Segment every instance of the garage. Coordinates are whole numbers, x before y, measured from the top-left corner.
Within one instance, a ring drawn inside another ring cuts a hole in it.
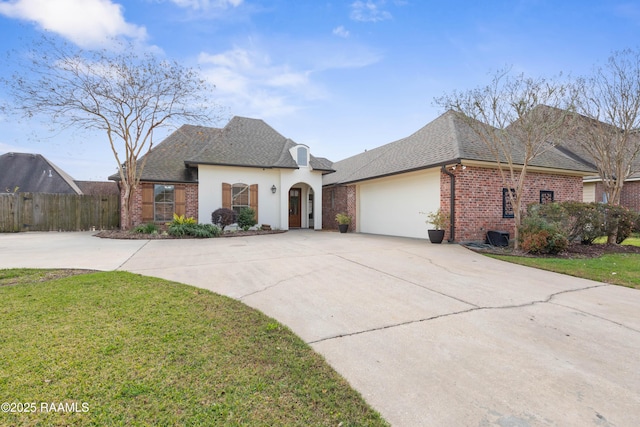
[[[358,231],[365,233],[421,238],[427,238],[427,231],[426,216],[419,213],[438,210],[440,203],[440,168],[435,168],[365,181],[357,185],[357,193]]]

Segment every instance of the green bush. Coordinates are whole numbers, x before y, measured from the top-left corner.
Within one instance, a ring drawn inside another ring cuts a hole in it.
[[[527,253],[536,254],[556,254],[567,249],[569,242],[567,238],[558,224],[562,222],[563,215],[560,209],[555,208],[554,212],[558,215],[554,216],[555,221],[544,217],[540,214],[538,209],[531,207],[523,220],[519,229],[519,241],[521,249]]]
[[[239,213],[237,219],[238,226],[242,229],[246,231],[257,224],[255,216],[255,210],[250,208],[242,208]]]
[[[191,236],[199,238],[207,238],[218,237],[222,232],[220,228],[214,225],[210,224],[176,223],[171,223],[168,227],[168,234],[178,237],[182,237]]]
[[[133,230],[135,233],[144,234],[156,234],[159,232],[159,228],[156,224],[152,223],[148,223],[146,224],[141,224],[135,227]]]
[[[638,221],[638,213],[634,212],[627,208],[620,206],[604,204],[601,206],[604,212],[604,230],[607,237],[612,236],[616,236],[616,242],[618,245],[631,235]]]

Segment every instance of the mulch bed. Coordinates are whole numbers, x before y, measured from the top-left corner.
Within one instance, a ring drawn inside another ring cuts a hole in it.
[[[196,239],[196,237],[188,236],[178,237],[162,233],[152,234],[135,233],[131,231],[113,230],[105,230],[97,233],[94,236],[102,238],[131,240],[151,240],[174,239]],[[253,230],[245,231],[239,230],[241,231],[228,231],[223,233],[220,237],[242,237],[260,235],[284,233],[287,230]]]
[[[527,257],[552,258],[596,258],[605,254],[616,253],[623,253],[640,254],[640,246],[624,245],[600,244],[585,245],[578,243],[571,243],[567,250],[555,255],[534,255],[519,251],[514,251],[512,247],[498,247],[482,244],[483,245],[472,244],[466,245],[468,248],[477,252],[494,254],[499,255],[510,255]]]

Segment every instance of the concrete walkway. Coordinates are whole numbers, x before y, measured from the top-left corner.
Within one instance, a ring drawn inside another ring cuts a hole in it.
[[[549,425],[638,426],[640,415],[640,291],[522,267],[480,256],[457,245],[434,245],[418,240],[353,234],[295,231],[276,235],[204,240],[124,241],[97,239],[89,233],[35,233],[0,235],[0,268],[25,267],[69,267],[128,271],[183,282],[236,298],[284,323],[326,358],[388,421],[397,426],[528,426]]]

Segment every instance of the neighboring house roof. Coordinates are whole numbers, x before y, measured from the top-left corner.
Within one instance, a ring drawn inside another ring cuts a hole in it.
[[[142,175],[142,180],[147,181],[193,182],[197,181],[196,165],[215,165],[269,168],[286,168],[297,169],[298,165],[288,151],[299,144],[283,136],[261,120],[235,116],[223,129],[191,125],[183,125],[150,151],[145,157],[146,162]],[[332,173],[332,164],[329,160],[310,155],[310,166],[315,170]],[[113,175],[108,179],[119,180],[119,175]]]
[[[7,192],[30,192],[47,193],[70,194],[82,194],[82,192],[71,176],[41,155],[40,154],[18,153],[7,153],[0,156],[0,191]]]
[[[323,185],[355,182],[460,162],[464,160],[495,162],[495,158],[469,125],[466,118],[460,114],[450,110],[434,120],[410,136],[332,164],[336,172],[325,176],[323,180]],[[549,147],[547,151],[536,158],[530,165],[546,168],[574,171],[581,173],[593,172],[592,168],[570,157],[553,147]],[[484,125],[489,133],[496,130],[488,125]],[[513,157],[518,159],[518,152]]]
[[[80,189],[84,195],[119,195],[119,189],[117,183],[110,181],[75,181],[76,184]]]

